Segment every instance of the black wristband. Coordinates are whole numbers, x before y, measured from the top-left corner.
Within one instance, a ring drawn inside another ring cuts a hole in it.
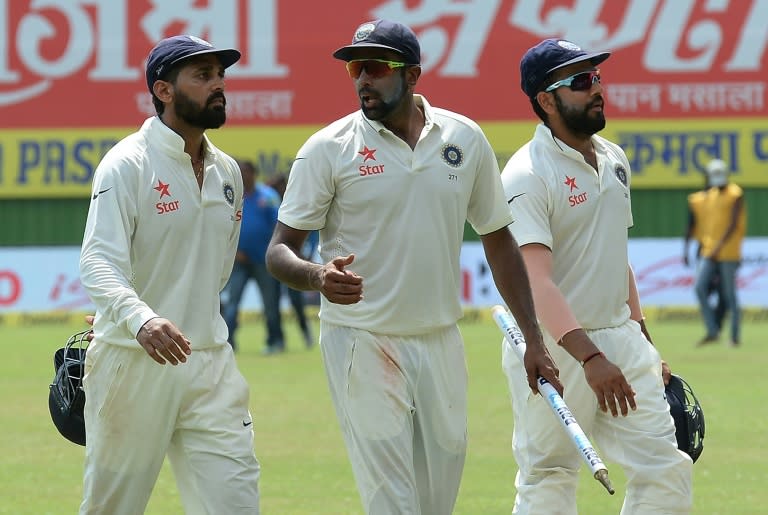
[[[605,357],[605,356],[602,351],[598,351],[594,353],[585,358],[581,363],[582,368],[584,367],[587,362],[596,357],[599,356]]]

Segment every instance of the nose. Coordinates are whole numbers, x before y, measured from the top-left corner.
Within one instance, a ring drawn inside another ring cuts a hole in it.
[[[213,91],[221,91],[225,89],[226,85],[225,77],[223,68],[218,71],[218,72],[213,74],[213,76],[209,82]]]
[[[355,81],[358,87],[363,87],[371,85],[371,78],[367,71],[365,67],[363,67],[358,77]]]

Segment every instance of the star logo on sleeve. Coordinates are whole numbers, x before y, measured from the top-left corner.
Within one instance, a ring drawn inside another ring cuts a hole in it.
[[[570,177],[566,175],[566,179],[564,183],[566,185],[570,187],[570,192],[573,192],[574,189],[579,189],[577,185],[576,184],[575,177]]]
[[[169,191],[169,184],[165,183],[164,183],[160,180],[158,180],[158,185],[153,188],[155,190],[159,192],[160,194],[160,199],[161,199],[165,196],[171,196],[170,192]]]
[[[375,155],[376,149],[370,149],[366,146],[364,146],[363,150],[359,151],[358,154],[362,156],[363,156],[363,162],[365,162],[370,159],[376,161]]]

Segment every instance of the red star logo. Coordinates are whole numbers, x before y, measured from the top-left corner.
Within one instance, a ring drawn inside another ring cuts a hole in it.
[[[576,184],[575,177],[568,177],[566,174],[566,179],[564,183],[566,185],[570,187],[570,192],[571,192],[575,189],[579,189]]]
[[[158,180],[158,185],[152,189],[160,192],[160,196],[161,200],[164,196],[171,196],[170,192],[169,191],[169,184],[163,183],[162,181]]]
[[[365,162],[370,159],[376,161],[375,155],[376,149],[370,149],[366,146],[364,146],[363,150],[361,150],[358,154],[364,157],[363,162]]]

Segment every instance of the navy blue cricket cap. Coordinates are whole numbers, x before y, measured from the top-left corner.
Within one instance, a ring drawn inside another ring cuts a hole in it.
[[[588,60],[594,65],[601,63],[611,56],[610,52],[598,52],[588,53],[572,42],[562,39],[550,38],[542,41],[527,51],[523,56],[520,62],[521,86],[524,93],[530,98],[534,97],[541,90],[542,86],[550,73],[569,65]]]
[[[173,66],[184,59],[194,56],[206,54],[215,54],[226,69],[240,59],[241,53],[235,49],[217,49],[210,43],[197,37],[189,35],[177,35],[159,41],[150,52],[147,60],[146,71],[146,77],[148,88],[151,93],[155,81],[162,79]]]
[[[345,62],[354,59],[356,50],[362,48],[381,48],[394,51],[402,55],[407,64],[420,64],[420,45],[414,32],[406,25],[388,20],[380,19],[362,23],[355,31],[351,44],[337,49],[332,56]]]

